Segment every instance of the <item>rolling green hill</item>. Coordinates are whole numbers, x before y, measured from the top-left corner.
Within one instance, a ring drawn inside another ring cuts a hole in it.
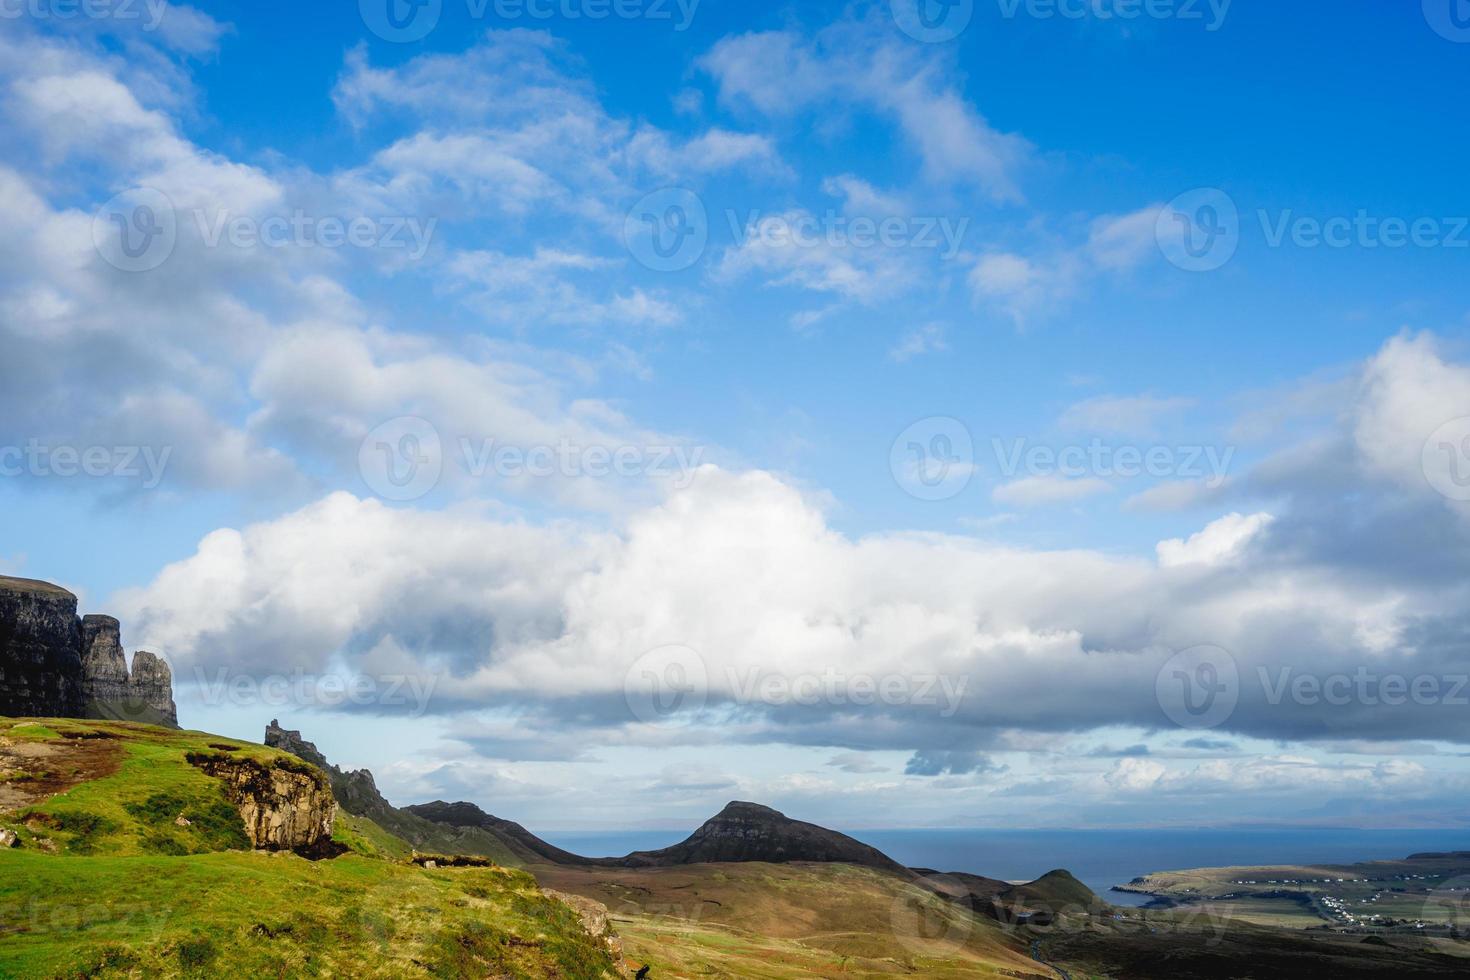
[[[316,769],[273,749],[196,733],[114,722],[0,720],[0,830],[14,834],[17,846],[0,848],[0,977],[352,976],[559,977],[593,980],[621,975],[606,941],[588,935],[576,911],[543,893],[527,873],[502,867],[440,868],[407,862],[412,847],[365,818],[345,817],[334,823],[337,857],[311,861],[287,850],[253,850],[246,823],[218,780],[207,774],[189,757],[243,759],[282,774]]]

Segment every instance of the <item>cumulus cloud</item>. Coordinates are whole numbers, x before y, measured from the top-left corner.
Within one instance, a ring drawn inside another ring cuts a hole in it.
[[[521,705],[530,725],[583,725],[629,737],[771,741],[852,749],[963,753],[984,751],[1009,731],[1060,732],[1119,726],[1147,729],[1172,725],[1158,694],[1159,674],[1173,653],[1207,643],[1230,653],[1239,679],[1238,703],[1219,730],[1273,738],[1463,738],[1452,701],[1418,705],[1381,697],[1313,698],[1296,693],[1296,678],[1385,673],[1439,677],[1445,686],[1468,664],[1451,639],[1461,631],[1464,575],[1410,579],[1343,558],[1297,513],[1226,515],[1192,535],[1159,543],[1157,561],[1081,550],[1043,551],[998,546],[968,537],[875,533],[853,538],[831,528],[822,504],[771,474],[703,468],[694,484],[628,516],[615,532],[509,525],[492,514],[399,512],[340,495],[294,515],[216,537],[126,602],[136,630],[190,662],[223,660],[245,649],[287,650],[315,666],[350,651],[374,650],[386,641],[453,672],[438,710]],[[650,726],[625,684],[647,653],[671,647],[690,652],[684,675],[700,678],[683,727]],[[1157,770],[1129,767],[1118,778],[1131,786]],[[197,596],[189,582],[228,582]],[[442,598],[427,582],[455,583]],[[303,587],[319,576],[331,589]],[[361,537],[367,552],[344,544]],[[535,588],[512,586],[527,575]]]
[[[898,129],[915,149],[930,180],[945,184],[974,186],[998,201],[1020,200],[1019,178],[1033,151],[1025,138],[998,130],[961,94],[953,68],[932,51],[921,51],[896,39],[881,10],[840,22],[808,36],[793,30],[744,34],[721,40],[699,63],[716,80],[721,103],[777,119],[794,119],[836,108],[867,111],[885,119]]]
[[[1193,564],[1216,565],[1237,558],[1245,547],[1275,519],[1272,515],[1263,513],[1250,515],[1229,514],[1213,522],[1187,540],[1173,539],[1159,542],[1156,548],[1161,567],[1175,567]]]

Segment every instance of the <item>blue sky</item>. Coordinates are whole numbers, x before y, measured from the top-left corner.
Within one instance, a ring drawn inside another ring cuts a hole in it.
[[[851,826],[1010,825],[1046,804],[1049,823],[1129,825],[1237,820],[1458,826],[1466,767],[1456,719],[1467,532],[1458,467],[1470,464],[1465,276],[1470,230],[1462,178],[1470,46],[1443,4],[959,3],[928,42],[902,30],[913,4],[624,4],[635,16],[588,20],[593,4],[430,4],[407,43],[384,37],[381,3],[300,8],[278,3],[119,7],[102,17],[61,19],[43,2],[5,20],[0,198],[15,218],[1,278],[0,570],[63,582],[174,664],[185,724],[252,737],[276,715],[344,763],[372,767],[395,801],[469,797],[499,815],[559,828],[691,821],[738,795]],[[1230,712],[1206,726],[1168,710],[1174,680],[1226,679]],[[65,476],[26,447],[103,452],[101,475]],[[119,250],[142,201],[171,228],[138,257]],[[689,230],[693,251],[660,260],[644,217]],[[301,692],[329,677],[357,678],[374,693],[350,705]],[[1393,677],[1435,683],[1428,703],[1386,704],[1379,688]],[[1310,686],[1362,672],[1373,689],[1329,705]],[[364,242],[324,249],[316,236],[358,220]],[[894,696],[855,704],[853,688],[888,681]],[[686,695],[642,704],[644,677]],[[1281,669],[1309,686],[1280,695]]]

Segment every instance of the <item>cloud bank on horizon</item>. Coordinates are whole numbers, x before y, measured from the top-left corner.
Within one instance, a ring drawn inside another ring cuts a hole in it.
[[[1199,158],[1193,137],[1057,124],[1058,104],[1018,93],[1025,62],[981,65],[997,30],[1032,52],[1070,50],[1080,72],[1156,49],[1192,25],[979,21],[958,38],[917,38],[880,3],[699,18],[677,33],[647,22],[615,25],[651,46],[635,92],[626,47],[574,23],[446,21],[421,43],[395,45],[364,22],[321,16],[333,49],[245,97],[224,77],[267,54],[252,32],[174,4],[149,29],[132,22],[17,18],[0,38],[0,206],[12,220],[0,244],[0,496],[8,513],[0,568],[111,595],[130,647],[160,650],[174,665],[188,726],[253,729],[277,713],[348,763],[374,767],[393,796],[464,795],[501,814],[590,824],[658,802],[677,817],[739,792],[851,825],[1008,821],[1047,806],[1051,823],[1256,819],[1461,825],[1470,712],[1470,361],[1448,186],[1414,173],[1415,202],[1379,196],[1355,169],[1316,196],[1279,172],[1257,203]],[[1328,227],[1343,194],[1377,215],[1348,248],[1314,248],[1298,226],[1273,245],[1271,231],[1306,215]],[[1403,58],[1467,54],[1410,17],[1386,40]],[[1187,43],[1223,61],[1265,29],[1236,11],[1238,33],[1194,30]],[[83,566],[44,550],[63,525],[111,546]],[[1399,217],[1417,245],[1378,249]],[[1122,93],[1109,115],[1150,108]]]

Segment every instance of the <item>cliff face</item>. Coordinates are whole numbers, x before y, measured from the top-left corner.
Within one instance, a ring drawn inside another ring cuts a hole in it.
[[[253,845],[256,849],[293,851],[308,856],[330,856],[335,850],[332,840],[337,805],[325,775],[314,768],[297,763],[266,765],[253,759],[195,754],[188,757],[191,763],[224,783],[226,797],[239,811]]]
[[[70,592],[50,584],[30,580],[0,577],[0,716],[77,716],[83,704],[80,624],[77,618],[77,598]]]
[[[148,651],[137,651],[134,655],[131,677],[128,682],[128,692],[125,701],[141,714],[154,716],[170,727],[178,727],[176,706],[172,694],[172,679],[170,666],[155,654]]]
[[[407,808],[401,809],[390,804],[377,789],[372,773],[368,770],[346,771],[330,763],[313,743],[304,739],[299,731],[286,730],[274,719],[266,729],[264,744],[290,753],[322,770],[329,779],[332,791],[344,812],[369,819],[418,848],[432,852],[483,856],[502,864],[521,866],[544,860],[539,849],[525,846],[519,837],[504,834],[498,827],[476,821],[454,827],[428,819]],[[495,824],[505,823],[479,814]],[[537,841],[542,847],[551,847]]]
[[[0,716],[96,718],[135,721],[177,727],[177,714],[172,695],[171,670],[154,654],[140,652],[135,656],[133,674],[129,674],[117,619],[95,614],[78,620],[76,595],[46,582],[0,577]]]
[[[81,632],[82,693],[88,702],[116,702],[128,698],[128,669],[120,638],[120,624],[114,617],[101,615],[88,615],[82,619]]]

